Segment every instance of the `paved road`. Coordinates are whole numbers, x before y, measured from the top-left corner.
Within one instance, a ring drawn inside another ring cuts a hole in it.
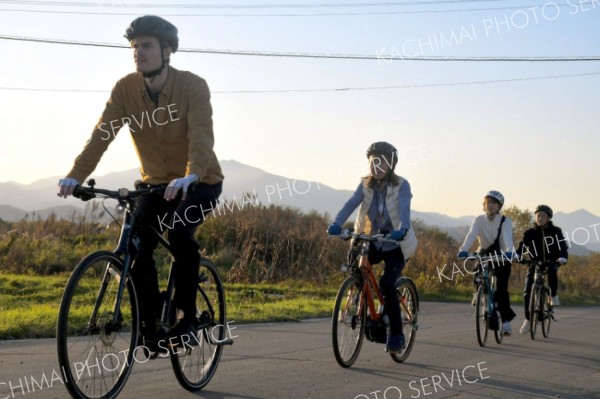
[[[194,394],[180,388],[173,375],[167,358],[136,365],[120,398],[251,398],[405,399],[430,398],[600,398],[600,307],[557,308],[558,322],[552,325],[551,338],[532,341],[529,337],[514,334],[499,345],[491,337],[486,348],[479,348],[475,338],[473,308],[467,304],[426,302],[421,304],[420,322],[430,328],[420,330],[412,354],[404,365],[395,363],[383,351],[383,345],[365,343],[357,363],[350,370],[337,366],[331,349],[329,320],[314,320],[296,323],[241,325],[231,332],[238,335],[233,346],[226,348],[215,377],[202,392]],[[0,341],[0,398],[67,398],[67,392],[59,378],[54,340]],[[32,391],[31,377],[39,381],[45,373],[49,382],[43,388]],[[522,319],[522,311],[512,327],[517,329]]]

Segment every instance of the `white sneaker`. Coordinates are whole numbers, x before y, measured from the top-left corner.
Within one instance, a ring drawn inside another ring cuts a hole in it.
[[[520,329],[520,334],[524,335],[529,333],[530,329],[530,324],[529,320],[525,320],[522,325]]]
[[[477,298],[477,292],[475,292],[472,297],[471,304],[472,306],[476,306]]]
[[[552,306],[560,306],[560,302],[558,296],[559,295],[556,295],[552,297],[551,302]]]
[[[510,322],[505,322],[502,324],[501,331],[503,335],[511,335],[512,331],[512,328]]]

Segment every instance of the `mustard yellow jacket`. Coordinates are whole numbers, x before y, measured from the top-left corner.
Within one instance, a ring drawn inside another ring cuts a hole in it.
[[[105,151],[121,127],[127,123],[140,160],[142,181],[152,184],[168,183],[173,179],[183,177],[192,173],[197,175],[201,183],[214,184],[223,180],[221,169],[213,149],[214,141],[212,122],[212,108],[210,102],[210,92],[205,80],[192,73],[169,67],[167,83],[160,94],[157,108],[149,96],[142,74],[136,72],[128,75],[118,81],[92,134],[67,176],[75,179],[82,183],[93,172]]]

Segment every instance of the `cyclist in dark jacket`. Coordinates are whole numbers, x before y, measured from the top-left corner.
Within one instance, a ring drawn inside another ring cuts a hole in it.
[[[567,263],[568,255],[568,242],[564,237],[561,229],[553,224],[551,220],[553,213],[552,209],[546,205],[538,205],[535,211],[535,226],[525,231],[523,238],[519,245],[517,252],[520,259],[527,254],[532,260],[548,262],[554,262],[548,266],[548,276],[552,299],[553,306],[560,305],[557,293],[558,280],[557,275],[558,267]],[[534,276],[534,268],[530,267],[527,274],[525,286],[523,294],[524,298],[525,315],[526,319],[523,324],[520,330],[521,335],[529,333],[529,304],[531,288]]]

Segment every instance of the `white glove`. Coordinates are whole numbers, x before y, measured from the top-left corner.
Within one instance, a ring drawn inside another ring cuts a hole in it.
[[[561,258],[557,258],[559,259],[557,260],[560,265],[563,265],[567,263],[567,259],[563,257],[559,257]]]
[[[76,187],[80,185],[80,182],[72,178],[62,178],[64,179],[60,179],[58,184],[59,188],[59,192],[57,195],[60,197],[68,198],[67,197],[72,194]]]
[[[183,178],[173,179],[169,184],[165,192],[164,197],[166,200],[170,200],[174,199],[177,195],[178,191],[181,189],[183,193],[182,196],[182,200],[185,200],[186,198],[188,188],[191,184],[195,183],[199,180],[197,174],[191,174]]]

